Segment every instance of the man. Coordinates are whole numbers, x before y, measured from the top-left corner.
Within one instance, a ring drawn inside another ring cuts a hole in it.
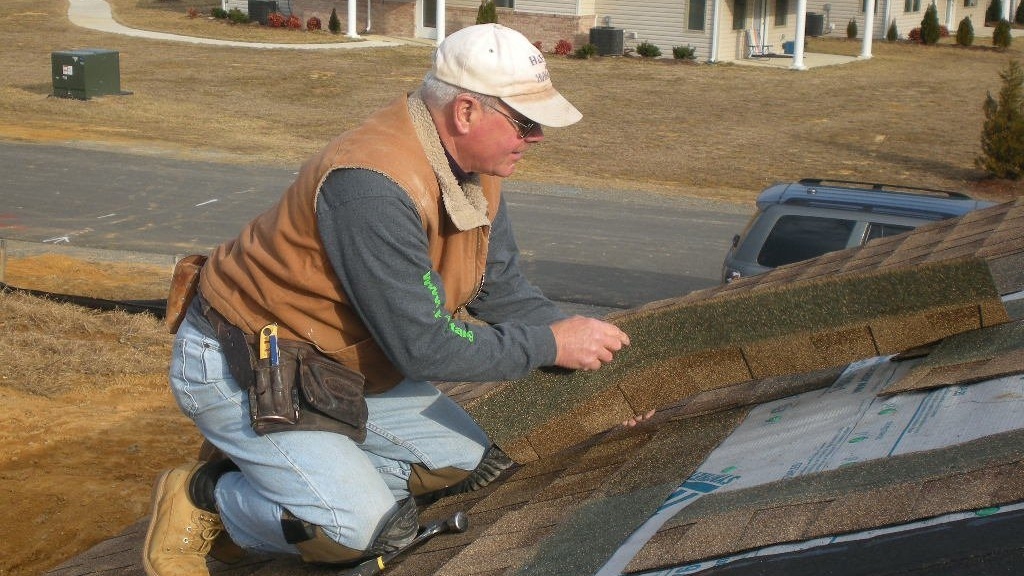
[[[237,238],[215,249],[202,269],[198,292],[177,331],[170,371],[171,387],[180,408],[227,458],[185,465],[166,472],[157,482],[144,556],[146,574],[164,576],[207,574],[205,557],[224,530],[243,549],[299,555],[306,561],[346,564],[404,547],[417,534],[416,504],[450,493],[474,489],[493,479],[510,462],[463,410],[429,382],[515,380],[542,366],[597,370],[630,340],[618,327],[596,319],[566,315],[523,278],[500,184],[530,147],[544,139],[542,126],[561,127],[576,123],[582,115],[553,88],[542,54],[522,34],[492,23],[461,29],[442,42],[420,89],[391,103],[310,159],[277,204],[250,223]]]

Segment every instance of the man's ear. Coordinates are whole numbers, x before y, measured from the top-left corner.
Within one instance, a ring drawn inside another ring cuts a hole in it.
[[[452,118],[454,126],[458,133],[463,134],[468,132],[472,123],[477,120],[477,104],[476,99],[468,94],[464,93],[456,97],[452,104]]]

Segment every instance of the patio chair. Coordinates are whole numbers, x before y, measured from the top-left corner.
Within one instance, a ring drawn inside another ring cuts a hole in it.
[[[773,53],[773,45],[765,43],[760,39],[756,30],[754,29],[745,29],[748,49],[748,58],[767,57]]]

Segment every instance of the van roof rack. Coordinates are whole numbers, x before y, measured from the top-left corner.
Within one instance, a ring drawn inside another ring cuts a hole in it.
[[[951,198],[966,199],[972,199],[969,195],[960,192],[938,189],[899,185],[865,182],[845,180],[839,180],[815,178],[805,178],[798,181],[799,184],[806,186],[819,186],[823,184],[831,184],[854,185],[870,189],[881,192],[885,192],[897,194],[902,193],[928,193],[920,195],[944,195]]]

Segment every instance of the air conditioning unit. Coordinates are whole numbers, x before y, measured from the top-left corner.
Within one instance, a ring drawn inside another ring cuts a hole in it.
[[[597,54],[602,56],[611,55],[622,55],[624,48],[623,38],[624,34],[622,29],[618,28],[601,26],[603,27],[594,27],[590,29],[589,36],[590,43],[596,47]]]

